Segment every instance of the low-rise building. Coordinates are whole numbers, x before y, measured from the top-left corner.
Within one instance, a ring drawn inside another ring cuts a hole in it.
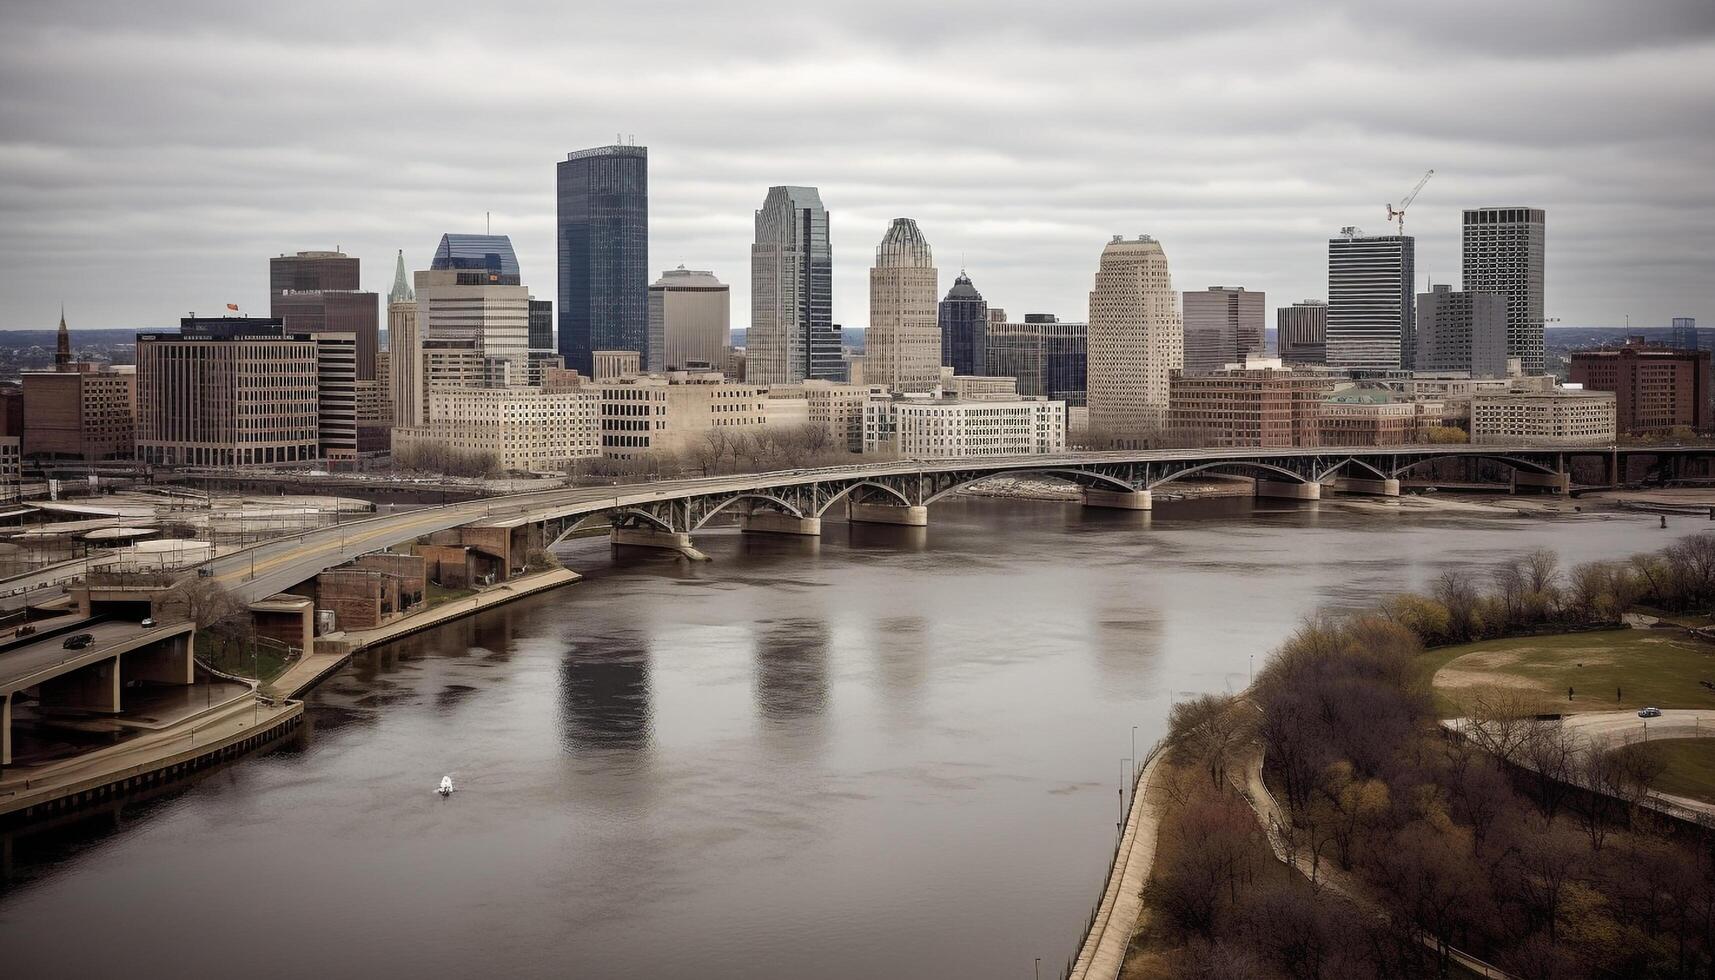
[[[1472,396],[1470,436],[1472,444],[1585,447],[1611,445],[1616,439],[1616,410],[1614,393],[1564,388],[1552,391],[1477,392]]]
[[[1427,440],[1427,429],[1442,425],[1443,411],[1441,403],[1402,395],[1379,383],[1362,383],[1337,390],[1322,400],[1318,422],[1320,445],[1328,447],[1369,447],[1411,444]]]
[[[969,400],[1015,400],[1019,398],[1018,382],[1016,378],[1001,376],[969,375],[955,375],[950,368],[944,366],[941,370],[941,386],[943,391],[957,398]]]
[[[521,386],[513,387],[433,388],[427,406],[428,422],[419,427],[394,429],[394,453],[401,456],[434,445],[469,453],[492,454],[507,471],[552,472],[562,470],[569,461],[601,455],[599,414],[602,402],[600,393],[591,389],[548,390]]]
[[[135,450],[136,408],[136,374],[133,366],[113,367],[83,362],[68,365],[68,370],[26,371],[21,374],[22,408],[30,423],[21,429],[23,453],[30,458],[92,461],[131,458]]]
[[[711,431],[734,433],[768,423],[767,391],[759,385],[727,382],[721,373],[669,372],[663,375],[630,376],[619,380],[597,381],[592,387],[600,396],[600,452],[606,458],[630,459],[651,453],[678,453],[689,449],[694,441],[706,438]],[[601,370],[602,352],[596,352],[597,370]]]
[[[1231,364],[1220,370],[1191,376],[1179,375],[1170,378],[1168,424],[1173,440],[1192,446],[1234,448],[1288,448],[1313,447],[1320,444],[1319,420],[1322,402],[1334,389],[1337,381],[1327,373],[1290,369],[1279,358],[1248,357],[1243,365]]]
[[[1021,398],[1008,401],[951,399],[938,390],[929,393],[906,395],[873,393],[866,406],[864,440],[865,452],[891,453],[910,458],[931,459],[996,457],[1061,453],[1066,447],[1066,407],[1064,402],[1037,398]]]

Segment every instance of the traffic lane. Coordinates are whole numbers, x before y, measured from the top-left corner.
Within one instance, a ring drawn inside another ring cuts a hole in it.
[[[110,649],[154,630],[129,622],[101,622],[90,624],[66,634],[48,637],[30,644],[0,653],[0,691],[7,691],[30,686],[38,681],[30,680],[36,675],[73,661],[94,662],[110,655]],[[77,650],[66,649],[63,644],[66,638],[86,631],[95,638],[91,646]]]
[[[1636,710],[1607,712],[1578,713],[1563,717],[1561,724],[1564,729],[1589,737],[1605,737],[1614,741],[1641,740],[1646,731],[1651,738],[1715,737],[1715,709],[1663,709],[1660,716],[1646,719],[1638,716]]]

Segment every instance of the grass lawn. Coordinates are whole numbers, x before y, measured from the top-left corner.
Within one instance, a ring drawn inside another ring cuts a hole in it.
[[[1715,708],[1715,693],[1699,685],[1699,680],[1715,680],[1715,647],[1667,630],[1616,630],[1509,638],[1426,651],[1421,660],[1422,674],[1433,682],[1437,710],[1447,716],[1463,715],[1471,698],[1487,690],[1509,689],[1533,692],[1542,696],[1543,710],[1563,712],[1629,710],[1648,705],[1666,708]],[[1568,702],[1567,687],[1576,695]]]
[[[250,643],[217,644],[203,631],[196,635],[197,657],[221,672],[243,677],[253,677],[265,682],[272,680],[284,672],[288,664],[282,652],[268,644],[257,644],[253,657]]]
[[[424,601],[427,608],[432,608],[448,601],[474,595],[476,590],[470,589],[456,589],[443,587],[431,582],[425,585]]]
[[[1660,792],[1715,803],[1715,739],[1703,738],[1655,739],[1627,746],[1619,751],[1644,753],[1658,760],[1664,767],[1662,772],[1651,787]]]

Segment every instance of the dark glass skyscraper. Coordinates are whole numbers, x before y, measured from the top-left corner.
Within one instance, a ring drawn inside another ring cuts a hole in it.
[[[938,316],[941,338],[941,365],[953,367],[955,375],[982,375],[986,370],[988,327],[988,307],[982,296],[974,287],[969,277],[961,270],[945,298],[940,302]]]
[[[551,301],[531,298],[529,302],[529,346],[531,350],[553,350],[555,346]]]
[[[591,377],[594,350],[626,350],[638,352],[646,368],[660,355],[648,346],[648,235],[646,146],[614,145],[571,152],[557,167],[558,348],[569,367]]]

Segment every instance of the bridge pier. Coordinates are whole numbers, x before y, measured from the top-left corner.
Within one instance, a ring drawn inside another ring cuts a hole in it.
[[[904,505],[848,502],[847,519],[849,523],[865,523],[886,524],[915,527],[927,527],[927,508],[922,505]]]
[[[1570,493],[1570,474],[1566,472],[1554,473],[1538,473],[1515,469],[1512,473],[1510,492],[1517,495],[1521,488],[1546,489],[1554,494],[1563,496]]]
[[[614,527],[609,535],[612,547],[635,547],[674,551],[687,558],[694,560],[708,560],[707,556],[692,546],[690,534],[682,532],[670,532],[652,528],[636,528]]]
[[[1148,489],[1130,492],[1085,488],[1082,492],[1082,504],[1086,507],[1140,511],[1152,511],[1152,493]]]
[[[0,766],[11,765],[12,757],[12,744],[11,703],[14,692],[7,692],[0,700]]]
[[[764,533],[806,536],[821,536],[821,519],[814,517],[796,517],[788,514],[767,510],[756,510],[739,514],[738,525],[741,532],[748,533]]]
[[[1398,497],[1400,493],[1400,481],[1396,479],[1379,479],[1335,477],[1329,485],[1329,489],[1337,493],[1341,493]]]
[[[1265,480],[1260,478],[1255,480],[1254,497],[1262,498],[1314,501],[1321,498],[1321,485],[1317,483],[1298,483],[1286,481]]]
[[[186,686],[195,684],[195,667],[191,649],[191,637],[195,634],[180,634],[150,648],[130,651],[122,656],[120,673],[123,680],[139,680],[158,683]]]

